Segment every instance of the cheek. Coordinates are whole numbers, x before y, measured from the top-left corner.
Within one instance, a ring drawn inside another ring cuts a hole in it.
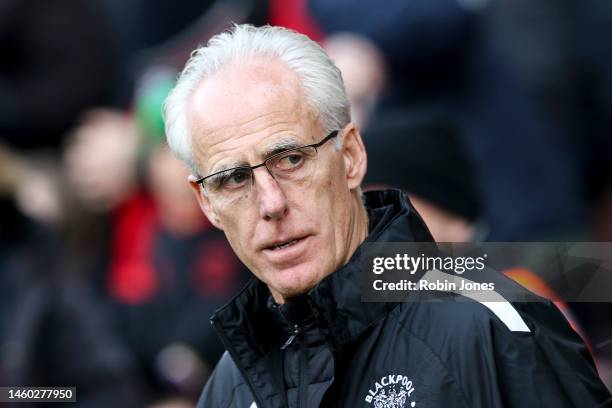
[[[253,223],[249,220],[249,216],[242,215],[244,216],[225,217],[221,218],[223,224],[226,237],[233,249],[241,260],[244,258],[249,256],[249,243],[252,242],[251,235],[249,226]]]
[[[345,191],[348,192],[348,187],[346,177],[346,171],[344,163],[344,159],[340,156],[340,152],[335,152],[338,156],[329,167],[326,179],[326,188],[331,188],[334,190],[330,190],[336,195],[342,195]]]
[[[316,201],[324,201],[328,197],[333,196],[338,193],[338,189],[342,187],[341,182],[341,178],[335,173],[333,168],[329,168],[325,171],[321,171],[315,178],[304,184],[303,188],[310,190],[314,196]]]

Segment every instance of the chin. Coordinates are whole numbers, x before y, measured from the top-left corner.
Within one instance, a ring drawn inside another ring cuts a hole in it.
[[[294,297],[305,293],[318,284],[322,280],[325,275],[319,271],[315,270],[307,265],[301,265],[292,268],[275,272],[275,276],[271,280],[271,287],[273,288],[285,298]]]

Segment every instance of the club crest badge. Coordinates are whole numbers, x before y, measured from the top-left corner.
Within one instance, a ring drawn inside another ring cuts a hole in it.
[[[376,382],[372,388],[368,392],[365,397],[365,402],[370,403],[375,408],[413,408],[417,406],[416,401],[410,398],[415,389],[413,383],[408,377],[401,375],[386,375]]]

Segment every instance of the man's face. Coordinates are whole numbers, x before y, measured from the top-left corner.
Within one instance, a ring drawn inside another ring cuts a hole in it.
[[[266,283],[277,301],[303,293],[348,261],[351,254],[368,232],[356,227],[359,213],[355,191],[365,172],[366,160],[361,139],[355,127],[349,124],[344,130],[343,149],[337,150],[331,141],[319,147],[311,176],[298,182],[276,181],[263,166],[255,170],[251,191],[229,204],[221,202],[213,195],[203,193],[193,177],[189,179],[203,210],[213,224],[224,231],[232,247],[239,257],[259,279]],[[229,66],[199,84],[189,101],[188,114],[192,135],[193,157],[203,176],[231,167],[259,164],[282,146],[292,145],[299,146],[317,143],[326,135],[312,111],[306,106],[297,76],[278,61],[253,62],[246,67]]]

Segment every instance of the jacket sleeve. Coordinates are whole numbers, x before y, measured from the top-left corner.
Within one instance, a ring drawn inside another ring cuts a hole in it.
[[[251,408],[256,406],[250,390],[228,352],[226,351],[222,356],[207,383],[197,404],[197,408],[226,408],[230,407],[241,408]]]
[[[475,352],[473,361],[461,365],[463,372],[457,373],[466,394],[472,401],[471,406],[496,407],[597,407],[612,406],[612,399],[608,390],[599,377],[592,359],[582,340],[573,330],[555,306],[550,301],[513,304],[531,331],[512,331],[492,313],[488,319],[479,319],[476,330],[481,331],[478,336],[472,336],[471,345],[463,344],[463,348],[468,347]]]

